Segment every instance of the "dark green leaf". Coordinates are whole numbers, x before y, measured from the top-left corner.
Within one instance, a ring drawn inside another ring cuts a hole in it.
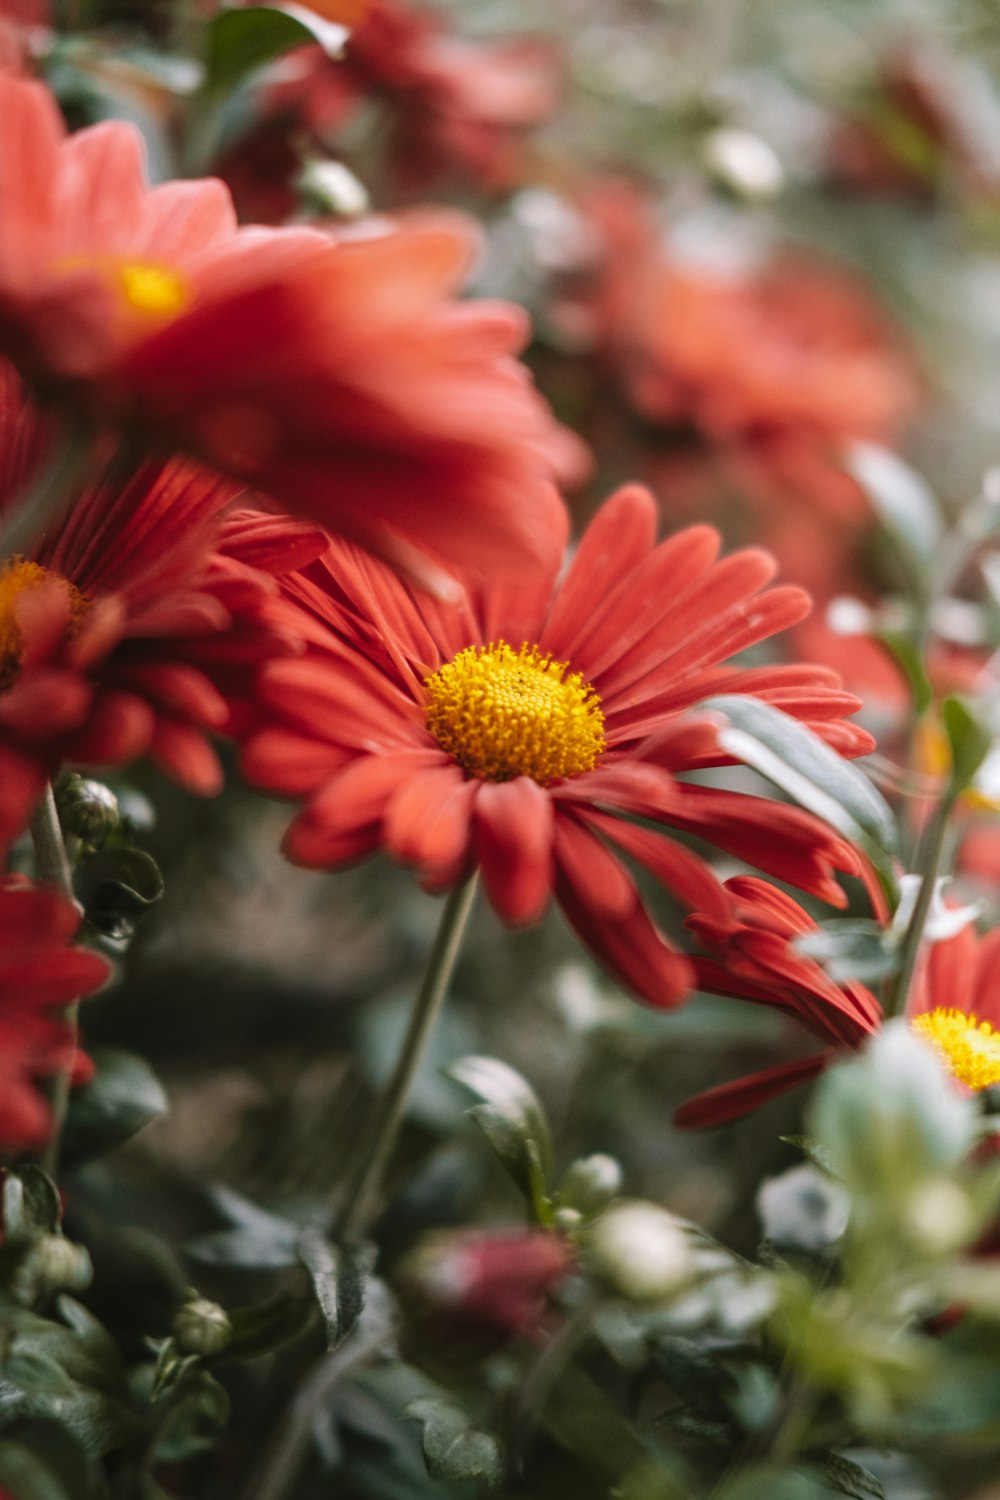
[[[348,34],[342,26],[327,22],[304,6],[293,5],[284,7],[257,6],[252,9],[222,9],[206,27],[206,61],[205,88],[212,90],[229,90],[242,78],[293,48],[319,43],[331,55],[338,55]]]
[[[829,1176],[836,1177],[832,1160],[829,1154],[820,1143],[806,1135],[785,1135],[780,1137],[781,1141],[801,1151],[811,1163]]]
[[[447,1076],[462,1084],[483,1101],[468,1112],[482,1131],[496,1155],[541,1217],[547,1217],[547,1184],[551,1158],[550,1134],[545,1113],[535,1093],[521,1075],[498,1059],[482,1056],[471,1056],[459,1060],[444,1070]]]
[[[796,719],[750,696],[726,695],[706,700],[700,707],[722,714],[728,722],[718,735],[724,749],[768,778],[797,801],[854,842],[862,843],[883,870],[899,849],[895,816],[882,796],[857,766],[844,759]]]
[[[334,1247],[317,1228],[307,1228],[300,1233],[298,1240],[298,1257],[309,1273],[326,1329],[328,1351],[334,1349],[353,1330],[364,1311],[367,1279],[374,1261],[374,1251],[369,1245]]]
[[[216,1185],[211,1191],[212,1202],[235,1227],[200,1236],[185,1247],[185,1253],[203,1264],[236,1266],[252,1269],[278,1269],[299,1264],[298,1241],[303,1226],[270,1212],[230,1189]]]
[[[433,1397],[423,1397],[410,1402],[404,1415],[421,1422],[423,1450],[429,1473],[433,1476],[450,1482],[478,1481],[493,1489],[503,1476],[503,1461],[499,1442],[493,1434],[472,1426],[462,1410],[446,1400]]]
[[[863,1466],[839,1454],[830,1453],[819,1458],[810,1456],[809,1469],[814,1470],[828,1487],[855,1500],[885,1500],[885,1492],[881,1481]]]
[[[70,1164],[76,1164],[103,1153],[131,1137],[147,1124],[167,1112],[168,1102],[161,1084],[148,1064],[140,1057],[118,1049],[103,1048],[92,1051],[97,1073],[83,1088],[74,1091],[69,1105],[63,1154]]]

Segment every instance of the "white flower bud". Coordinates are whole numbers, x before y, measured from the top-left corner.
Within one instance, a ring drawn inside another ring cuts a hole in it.
[[[596,1221],[589,1239],[590,1258],[593,1265],[623,1296],[636,1301],[657,1301],[669,1296],[690,1279],[694,1271],[694,1256],[690,1242],[680,1223],[672,1214],[653,1204],[634,1200],[613,1206]]]
[[[743,129],[724,127],[713,131],[704,142],[703,153],[706,168],[719,184],[747,199],[764,200],[775,197],[784,186],[784,171],[780,160],[773,148],[759,136]]]
[[[907,1205],[906,1222],[913,1239],[921,1250],[931,1255],[948,1254],[966,1245],[974,1230],[974,1221],[972,1207],[966,1195],[958,1185],[947,1179],[939,1179],[925,1184],[916,1191]]]

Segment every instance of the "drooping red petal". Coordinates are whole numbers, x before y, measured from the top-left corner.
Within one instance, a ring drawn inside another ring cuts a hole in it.
[[[515,926],[533,922],[541,916],[552,892],[554,816],[551,796],[533,780],[523,776],[506,783],[481,783],[475,805],[475,851],[482,868],[484,885],[490,901],[505,921]]]

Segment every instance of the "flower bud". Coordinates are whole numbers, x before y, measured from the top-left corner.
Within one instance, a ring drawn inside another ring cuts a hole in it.
[[[906,1224],[913,1239],[919,1249],[930,1255],[948,1254],[966,1245],[976,1229],[972,1207],[966,1195],[958,1185],[945,1178],[923,1184],[910,1199],[906,1211]]]
[[[625,1298],[641,1302],[661,1300],[669,1296],[690,1279],[694,1271],[694,1255],[687,1235],[674,1215],[653,1204],[635,1201],[621,1203],[610,1208],[594,1223],[589,1240],[589,1253],[592,1266]]]
[[[223,1308],[213,1301],[194,1295],[185,1302],[174,1317],[172,1331],[179,1347],[186,1353],[200,1355],[214,1355],[219,1353],[229,1344],[232,1334],[231,1321]]]
[[[775,197],[784,186],[784,173],[781,161],[771,146],[756,134],[738,128],[722,127],[713,131],[704,142],[703,157],[706,168],[719,186],[747,200],[762,201]]]
[[[406,1277],[410,1289],[432,1310],[451,1314],[470,1323],[520,1333],[538,1322],[543,1314],[548,1293],[568,1274],[574,1259],[572,1250],[562,1237],[546,1229],[524,1229],[447,1232],[428,1236],[409,1261]]]
[[[567,1171],[559,1190],[559,1202],[561,1207],[571,1208],[585,1216],[592,1216],[604,1209],[621,1190],[623,1175],[621,1166],[613,1157],[599,1153],[573,1162]]]
[[[85,1248],[69,1240],[61,1234],[41,1234],[31,1245],[12,1276],[11,1289],[14,1297],[26,1306],[62,1291],[78,1292],[84,1290],[92,1281],[93,1269],[89,1254]]]
[[[57,794],[57,806],[64,831],[92,844],[101,844],[119,824],[119,805],[116,795],[101,782],[73,774],[64,781]]]

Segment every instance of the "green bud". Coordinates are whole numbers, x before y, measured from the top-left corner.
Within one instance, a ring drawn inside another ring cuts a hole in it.
[[[568,1169],[560,1186],[558,1198],[560,1207],[575,1209],[579,1215],[590,1217],[603,1210],[621,1190],[623,1175],[621,1165],[611,1156],[599,1153],[573,1162]]]
[[[172,1326],[173,1333],[179,1347],[186,1353],[200,1355],[214,1355],[219,1353],[229,1344],[232,1334],[232,1326],[228,1315],[220,1305],[210,1300],[194,1295],[185,1302],[175,1316]]]
[[[116,795],[101,782],[74,774],[66,778],[57,793],[57,804],[62,827],[67,834],[76,836],[90,844],[100,844],[117,828],[119,821],[119,805]]]
[[[53,1294],[61,1291],[80,1292],[88,1287],[94,1274],[88,1250],[59,1234],[42,1234],[32,1244],[18,1265],[12,1279],[11,1288],[14,1298],[26,1306]]]

